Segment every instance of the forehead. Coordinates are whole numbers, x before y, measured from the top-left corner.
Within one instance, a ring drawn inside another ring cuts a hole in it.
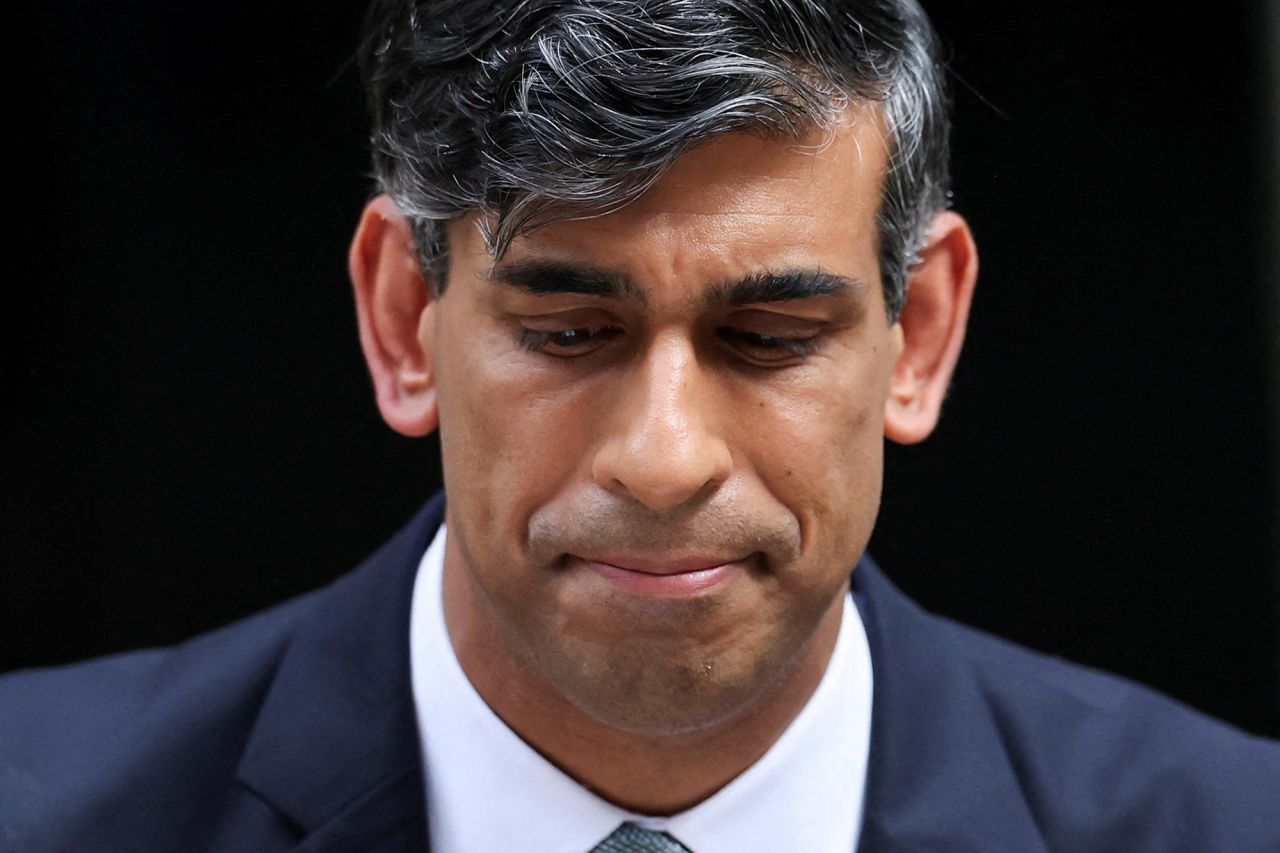
[[[869,281],[878,279],[876,218],[888,158],[886,136],[877,109],[865,105],[848,109],[832,127],[810,131],[800,138],[768,138],[745,132],[721,136],[683,155],[647,192],[622,209],[602,216],[556,222],[517,238],[501,260],[504,265],[533,259],[588,266],[622,273],[645,289],[693,288],[766,270],[816,268]],[[487,254],[472,216],[450,224],[451,256],[478,274],[492,269],[494,259]]]

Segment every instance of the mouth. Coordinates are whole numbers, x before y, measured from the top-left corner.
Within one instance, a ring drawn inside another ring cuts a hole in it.
[[[715,588],[748,569],[750,557],[732,558],[703,555],[660,557],[625,555],[614,555],[586,557],[568,554],[568,562],[594,573],[619,588],[635,595],[663,598],[677,598],[693,596]]]

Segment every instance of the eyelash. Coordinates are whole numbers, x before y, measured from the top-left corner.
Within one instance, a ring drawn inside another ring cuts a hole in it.
[[[728,327],[722,327],[716,330],[719,337],[728,340],[736,338],[739,346],[757,347],[764,351],[776,352],[784,351],[791,356],[802,358],[812,354],[821,342],[818,335],[800,338],[788,338],[762,334]]]
[[[521,332],[521,343],[528,351],[539,352],[556,357],[570,357],[578,355],[584,355],[614,336],[619,330],[610,327],[596,326],[586,326],[553,331],[546,331],[523,328]],[[549,344],[557,344],[572,348],[573,342],[554,341],[558,337],[582,334],[586,337],[582,344],[597,344],[580,353],[566,354],[547,353],[542,349]]]
[[[617,328],[588,326],[552,331],[545,331],[523,328],[521,332],[521,344],[527,351],[540,353],[557,358],[570,358],[588,355],[621,332]],[[775,354],[785,353],[787,357],[804,358],[812,354],[820,345],[820,335],[798,338],[788,338],[762,334],[728,327],[720,327],[715,331],[718,337],[742,349],[755,350],[746,354],[760,357],[761,361],[784,361]],[[580,335],[584,338],[577,344],[581,351],[566,353],[547,352],[545,346],[556,345],[572,349],[576,342],[555,339]]]

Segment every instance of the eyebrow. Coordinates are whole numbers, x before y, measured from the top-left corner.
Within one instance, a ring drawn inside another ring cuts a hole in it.
[[[620,299],[645,304],[647,300],[645,294],[629,276],[595,267],[540,260],[530,260],[504,264],[495,264],[487,276],[491,282],[514,287],[532,295],[578,294]]]
[[[627,275],[601,268],[543,260],[529,260],[495,265],[486,276],[491,282],[516,288],[532,295],[579,294],[626,300],[643,305],[648,301],[645,292]],[[865,291],[866,285],[860,280],[815,269],[800,268],[781,271],[763,271],[750,274],[738,280],[717,283],[708,290],[705,299],[709,307],[736,307],[744,305],[788,301]]]
[[[867,287],[860,280],[823,271],[819,269],[792,269],[784,271],[765,271],[751,274],[737,281],[720,283],[712,287],[706,295],[707,304],[716,307],[737,307],[742,305],[796,300],[850,293],[862,293]]]

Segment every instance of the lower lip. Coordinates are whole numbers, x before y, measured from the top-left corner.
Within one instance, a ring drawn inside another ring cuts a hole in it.
[[[586,560],[578,560],[582,565],[603,578],[633,594],[655,597],[689,597],[713,588],[727,581],[734,573],[742,568],[742,564],[737,562],[686,572],[671,574],[655,574],[630,570],[610,564]]]

